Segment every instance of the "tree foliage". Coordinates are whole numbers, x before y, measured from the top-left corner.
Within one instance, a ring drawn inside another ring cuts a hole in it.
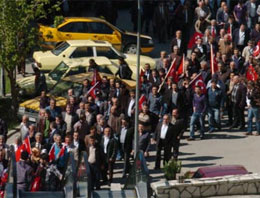
[[[50,0],[0,0],[0,66],[4,67],[5,71],[6,71],[10,80],[11,86],[11,91],[13,103],[14,110],[17,109],[17,98],[16,81],[15,70],[17,66],[24,63],[26,58],[31,52],[33,48],[39,44],[39,39],[37,21],[40,19],[45,17],[53,12],[54,10],[60,8],[58,3],[52,6],[47,6],[50,4]],[[48,9],[45,8],[49,7]]]

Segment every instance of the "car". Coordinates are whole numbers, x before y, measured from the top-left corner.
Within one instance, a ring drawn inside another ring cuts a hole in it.
[[[69,59],[66,59],[58,64],[52,71],[47,74],[44,74],[46,79],[47,89],[49,90],[57,83],[62,79],[68,76],[77,74],[86,73],[86,75],[90,76],[91,77],[93,76],[93,72],[86,72],[88,71],[89,63],[90,58],[80,58],[82,59],[77,59],[73,60]],[[34,95],[35,91],[35,86],[34,82],[35,80],[35,76],[30,76],[23,78],[19,79],[16,81],[18,86],[19,92],[19,96],[22,98],[26,98],[30,97],[31,99]],[[118,70],[117,66],[113,65],[110,60],[105,57],[98,57],[94,58],[95,62],[99,65],[98,70],[101,76],[105,75],[111,78],[113,77],[114,79],[114,73]]]
[[[74,89],[74,93],[76,97],[79,97],[81,89],[82,89],[82,83],[84,79],[89,79],[91,82],[92,78],[92,74],[91,76],[90,73],[78,73],[80,74],[71,75],[63,78],[58,81],[51,89],[48,93],[47,96],[51,97],[56,99],[56,105],[60,107],[64,110],[65,110],[66,105],[67,101],[67,97],[66,99],[68,89]],[[18,117],[22,118],[23,115],[27,115],[29,119],[29,121],[33,123],[37,122],[40,109],[40,96],[25,101],[19,104],[18,113]],[[119,79],[128,89],[132,89],[136,87],[136,82],[131,80],[127,80]],[[102,75],[106,75],[109,79],[114,77],[115,76],[103,73],[99,73]]]
[[[33,58],[36,64],[40,70],[47,71],[51,70],[59,64],[62,60],[67,59],[76,59],[86,57],[90,58],[97,57],[107,57],[113,64],[118,65],[118,58],[123,57],[130,67],[134,74],[135,73],[136,67],[137,56],[133,54],[125,54],[120,52],[113,47],[109,42],[105,41],[81,40],[69,40],[61,43],[55,48],[53,50],[43,51],[37,51],[33,53]],[[149,63],[152,69],[155,67],[155,60],[147,56],[140,55],[140,64],[142,68],[147,63]]]
[[[238,165],[220,165],[218,166],[213,166],[198,168],[198,170],[193,174],[192,178],[203,178],[214,177],[218,177],[230,175],[238,175],[249,174],[249,173],[244,166]]]
[[[69,17],[64,19],[64,21],[59,25],[56,28],[54,27],[45,26],[40,24],[39,29],[40,35],[44,42],[45,46],[55,46],[57,43],[68,40],[77,40],[88,39],[97,40],[108,41],[117,49],[126,53],[130,53],[137,54],[137,33],[131,33],[116,27],[105,20],[100,18],[90,17]],[[154,47],[153,39],[149,36],[141,35],[141,53],[147,53],[152,51]]]

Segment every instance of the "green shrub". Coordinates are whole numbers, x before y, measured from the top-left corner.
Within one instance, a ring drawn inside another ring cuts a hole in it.
[[[168,163],[165,164],[163,169],[166,179],[171,180],[175,180],[176,178],[176,174],[181,172],[181,170],[182,162],[178,160],[171,159]]]

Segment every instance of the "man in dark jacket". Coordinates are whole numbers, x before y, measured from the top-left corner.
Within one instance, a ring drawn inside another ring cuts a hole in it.
[[[16,166],[17,172],[17,189],[23,191],[29,191],[30,189],[29,190],[32,181],[33,171],[32,167],[27,163],[29,156],[27,152],[25,151],[24,150],[21,154],[21,158],[19,162],[18,161]]]
[[[155,169],[160,169],[161,155],[161,150],[164,149],[164,163],[169,161],[171,157],[171,149],[173,133],[172,132],[172,125],[170,124],[170,120],[168,115],[167,114],[163,116],[163,121],[158,124],[153,138],[153,142],[156,141],[156,156]]]
[[[104,154],[105,166],[103,172],[103,179],[105,183],[107,180],[107,171],[109,174],[109,185],[112,181],[113,177],[113,170],[117,152],[117,143],[116,141],[111,134],[111,129],[112,128],[108,127],[104,129],[104,135],[102,138],[101,143],[101,147]]]
[[[119,68],[116,74],[114,75],[120,75],[118,76],[122,79],[129,79],[130,81],[132,74],[132,72],[128,65],[123,58],[119,58]]]
[[[4,139],[7,139],[8,128],[6,123],[1,117],[0,120],[0,135],[2,135],[6,138]]]
[[[220,88],[217,87],[217,82],[214,80],[211,81],[211,86],[208,90],[207,94],[208,104],[209,125],[209,132],[212,132],[216,129],[214,127],[216,126],[220,131],[221,129],[220,116],[220,112],[221,104],[223,108],[223,99],[224,97],[222,92]]]
[[[240,125],[239,129],[242,130],[245,128],[245,120],[244,111],[246,104],[246,94],[247,90],[246,86],[242,83],[239,77],[240,76],[234,76],[233,80],[234,84],[234,86],[231,93],[231,99],[233,106],[232,105],[233,111],[233,122],[231,128],[230,126],[230,131],[232,128],[236,128],[240,123]]]

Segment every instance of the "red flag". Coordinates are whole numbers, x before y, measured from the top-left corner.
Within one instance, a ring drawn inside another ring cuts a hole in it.
[[[205,94],[206,92],[206,86],[204,82],[203,83],[203,79],[201,73],[200,73],[188,84],[193,87],[191,88],[194,90],[196,86],[200,86],[201,88],[202,93]]]
[[[35,177],[33,181],[31,186],[31,190],[29,191],[34,192],[35,192],[40,190],[41,182],[41,178],[42,177],[39,176]]]
[[[188,49],[191,49],[194,45],[195,44],[197,39],[200,38],[204,37],[203,36],[203,34],[198,32],[195,32],[191,38],[190,39],[188,45]]]
[[[23,143],[22,145],[20,145],[16,151],[15,155],[16,153],[16,162],[20,161],[22,151],[25,150],[25,147]]]
[[[260,54],[260,41],[259,41],[256,46],[253,52],[253,56],[256,57]]]
[[[60,151],[58,155],[58,158],[62,157],[63,156],[64,156],[66,150],[66,146],[64,144]]]
[[[92,86],[96,84],[97,82],[101,82],[102,78],[101,80],[101,77],[98,72],[96,68],[93,73],[94,73],[93,76],[91,83]]]
[[[178,75],[181,75],[185,73],[184,68],[185,57],[183,53],[183,57],[181,62],[177,71]]]
[[[172,62],[172,63],[165,77],[165,79],[166,79],[170,76],[174,77],[176,72],[176,57]]]
[[[216,59],[213,51],[213,47],[211,43],[210,48],[211,53],[210,57],[210,61],[211,71],[212,75],[217,72],[218,68]]]
[[[147,100],[144,94],[139,98],[139,109],[143,109],[142,108],[143,103],[147,101]]]
[[[246,75],[247,80],[252,81],[256,81],[258,79],[258,75],[253,66],[251,65],[250,64],[247,70]]]
[[[90,89],[87,93],[87,95],[89,95],[93,97],[95,99],[96,99],[96,95],[95,91],[97,87],[100,83],[100,81],[96,82],[96,84],[90,88]]]
[[[51,161],[55,160],[55,148],[54,144],[53,144],[50,150],[48,156],[49,154],[49,162],[53,162]]]
[[[31,150],[30,139],[28,135],[24,140],[23,142],[25,149],[28,153],[29,154],[31,154]]]

